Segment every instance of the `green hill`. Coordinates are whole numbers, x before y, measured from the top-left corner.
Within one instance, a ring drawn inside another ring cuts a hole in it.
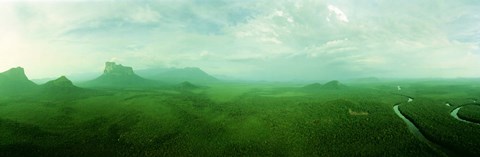
[[[191,83],[187,81],[183,82],[177,85],[177,88],[183,90],[188,90],[199,89],[200,87]]]
[[[313,84],[309,84],[302,87],[302,89],[307,90],[312,90],[321,89],[322,85],[323,84],[315,83],[311,83]]]
[[[145,87],[154,87],[159,85],[159,83],[155,81],[143,78],[134,73],[133,68],[114,63],[115,62],[106,62],[105,67],[104,73],[100,76],[94,80],[88,81],[80,85],[87,87],[99,87],[114,88]]]
[[[90,94],[95,94],[94,91],[87,90],[76,86],[69,79],[64,76],[62,76],[54,80],[49,81],[46,83],[40,86],[41,88],[39,94],[38,93],[39,98],[44,98],[48,99],[52,98],[56,100],[73,99],[81,97],[87,96]]]
[[[309,84],[302,87],[301,89],[305,91],[313,91],[330,90],[336,90],[345,88],[346,86],[339,82],[340,81],[334,80],[332,81],[330,81],[322,85],[323,84],[315,83]]]
[[[336,90],[341,89],[346,87],[346,86],[342,84],[338,81],[336,80],[332,80],[334,81],[330,81],[324,84],[321,88],[324,89],[334,89]]]
[[[80,88],[74,85],[69,79],[64,76],[62,76],[54,80],[49,81],[41,86],[45,89],[51,90],[66,91],[79,90]]]
[[[25,74],[24,69],[20,67],[16,67],[18,68],[13,68],[7,71],[0,73],[0,94],[6,94],[8,95],[13,94],[17,95],[18,94],[25,94],[30,93],[35,91],[38,86],[38,85],[33,82],[29,80]]]

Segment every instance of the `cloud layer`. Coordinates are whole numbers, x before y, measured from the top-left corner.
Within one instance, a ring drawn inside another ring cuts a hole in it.
[[[31,77],[42,77],[101,70],[104,61],[114,60],[138,68],[165,66],[195,66],[215,74],[247,79],[287,80],[337,79],[374,76],[381,77],[480,77],[480,55],[480,18],[478,14],[480,3],[474,0],[456,1],[439,0],[415,1],[391,1],[385,0],[363,1],[317,1],[313,0],[257,1],[242,1],[211,0],[207,1],[52,1],[45,2],[15,1],[0,2],[0,71],[15,66],[24,66]]]

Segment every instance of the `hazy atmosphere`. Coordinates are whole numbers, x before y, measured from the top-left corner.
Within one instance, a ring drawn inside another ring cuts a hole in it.
[[[228,0],[92,1],[82,0],[60,1],[0,1],[0,157],[131,157],[190,156],[335,157],[363,156],[428,157],[480,157],[480,0],[337,0]]]
[[[139,69],[155,67],[198,67],[215,76],[228,76],[232,78],[251,80],[295,80],[338,79],[368,77],[400,77],[404,78],[443,77],[480,77],[480,55],[480,2],[475,0],[434,0],[418,1],[414,0],[396,1],[385,0],[339,1],[322,0],[248,1],[239,0],[181,1],[54,1],[0,1],[0,71],[19,66],[24,67],[29,78],[41,78],[88,72],[102,72],[105,61],[113,61]]]

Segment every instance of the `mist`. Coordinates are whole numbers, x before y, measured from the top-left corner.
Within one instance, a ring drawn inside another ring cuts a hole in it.
[[[480,54],[478,34],[480,30],[480,18],[477,14],[480,9],[480,1],[398,1],[394,2],[385,0],[367,1],[311,1],[307,0],[291,1],[224,1],[220,0],[204,1],[168,1],[123,1],[119,2],[89,1],[4,1],[0,3],[0,71],[5,71],[12,67],[23,66],[30,78],[46,78],[83,73],[101,72],[105,61],[114,61],[139,69],[158,67],[198,67],[213,75],[238,79],[279,81],[300,80],[339,79],[370,77],[405,78],[433,78],[480,77]]]

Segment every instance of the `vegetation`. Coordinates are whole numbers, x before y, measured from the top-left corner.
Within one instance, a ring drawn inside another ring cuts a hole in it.
[[[443,102],[425,98],[417,98],[413,102],[402,105],[399,108],[405,115],[409,119],[413,122],[428,139],[445,147],[450,149],[458,154],[462,156],[476,156],[480,155],[480,128],[476,125],[459,121],[450,116],[450,114],[452,107],[445,106]]]
[[[461,118],[472,122],[479,123],[480,123],[480,108],[479,104],[474,104],[476,105],[470,105],[464,106],[459,110],[458,115]]]
[[[392,112],[389,104],[360,100],[334,98],[330,99],[318,97],[314,94],[302,97],[266,97],[256,95],[256,91],[247,92],[237,97],[232,101],[221,103],[212,102],[204,93],[197,94],[183,90],[173,94],[162,91],[142,91],[112,90],[103,95],[97,95],[64,101],[55,99],[38,102],[33,98],[21,102],[13,101],[2,101],[2,118],[19,125],[9,125],[5,127],[6,132],[14,132],[19,129],[10,126],[28,126],[45,136],[40,138],[34,135],[24,135],[1,132],[3,136],[11,135],[10,139],[19,136],[27,136],[28,146],[16,140],[2,144],[3,153],[8,156],[23,152],[16,151],[27,147],[37,154],[65,156],[74,154],[80,156],[92,154],[122,156],[179,156],[198,155],[203,156],[244,155],[277,156],[295,155],[306,156],[349,156],[361,154],[366,155],[400,155],[411,156],[419,153],[425,156],[435,156],[435,153],[408,133],[403,123]],[[349,111],[368,112],[366,116],[351,115]]]
[[[405,124],[394,112],[392,108],[395,103],[408,101],[406,97],[415,97],[414,101],[400,105],[400,110],[432,141],[448,148],[459,155],[480,156],[480,128],[476,125],[462,122],[450,117],[450,111],[464,99],[470,101],[480,89],[468,86],[454,89],[451,93],[445,93],[446,85],[432,85],[400,82],[404,88],[400,91],[396,89],[398,82],[344,85],[338,81],[332,81],[323,85],[301,86],[291,84],[259,83],[219,83],[204,85],[198,85],[187,82],[165,86],[146,88],[103,88],[89,89],[77,87],[64,76],[42,85],[36,85],[30,90],[37,91],[22,95],[1,95],[0,101],[0,156],[360,156],[441,156],[443,153],[433,149],[410,133]],[[469,112],[479,111],[466,105],[462,114],[479,114]],[[444,105],[448,101],[455,105],[451,106]]]

